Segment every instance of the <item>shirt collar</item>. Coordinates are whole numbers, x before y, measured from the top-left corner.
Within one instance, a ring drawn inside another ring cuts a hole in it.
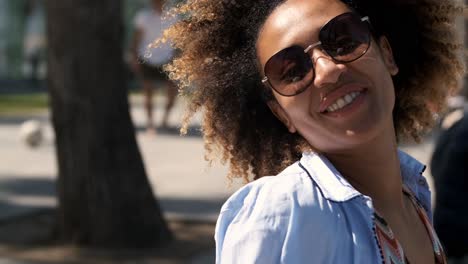
[[[362,194],[357,191],[341,174],[325,156],[311,152],[305,152],[302,156],[300,163],[312,179],[317,185],[325,198],[337,202],[344,202]],[[403,183],[411,189],[416,181],[415,175],[421,176],[426,167],[418,161],[402,151],[398,150],[398,152]]]

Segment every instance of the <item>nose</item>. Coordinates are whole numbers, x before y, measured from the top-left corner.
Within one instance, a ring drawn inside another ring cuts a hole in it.
[[[326,53],[320,49],[315,49],[312,53],[312,58],[315,70],[314,86],[318,88],[322,88],[328,85],[332,85],[336,83],[339,79],[342,73],[343,73],[347,70],[347,66],[345,64],[337,62]]]

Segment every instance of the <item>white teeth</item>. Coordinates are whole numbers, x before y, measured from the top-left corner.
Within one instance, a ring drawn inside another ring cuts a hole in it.
[[[329,112],[333,112],[338,110],[349,104],[354,101],[355,98],[359,96],[360,92],[351,92],[351,93],[344,96],[336,100],[336,102],[330,105],[326,110]]]
[[[352,96],[348,94],[348,96],[347,94],[344,98],[346,102],[347,104],[348,102],[348,104],[352,102],[353,98]]]
[[[339,108],[342,108],[343,107],[347,104],[346,101],[341,98],[337,100],[336,103],[338,104]]]

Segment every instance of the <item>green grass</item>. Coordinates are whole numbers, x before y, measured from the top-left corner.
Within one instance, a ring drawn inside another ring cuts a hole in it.
[[[48,95],[45,93],[33,93],[29,94],[25,94],[17,95],[18,94],[10,95],[0,95],[0,115],[11,114],[23,114],[34,113],[38,111],[43,111],[47,109],[48,105]]]
[[[0,115],[32,114],[43,111],[47,110],[48,106],[48,94],[44,92],[44,93],[15,94],[0,94]],[[133,89],[129,91],[129,96],[142,96],[141,89]],[[164,94],[162,90],[160,89],[155,91],[154,97]]]

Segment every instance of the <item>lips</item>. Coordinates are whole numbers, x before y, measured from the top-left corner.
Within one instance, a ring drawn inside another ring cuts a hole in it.
[[[327,94],[321,101],[319,107],[319,112],[322,113],[326,112],[328,107],[335,108],[337,104],[338,100],[350,95],[354,93],[362,93],[365,89],[362,85],[352,84],[349,84],[341,86],[340,87]]]

